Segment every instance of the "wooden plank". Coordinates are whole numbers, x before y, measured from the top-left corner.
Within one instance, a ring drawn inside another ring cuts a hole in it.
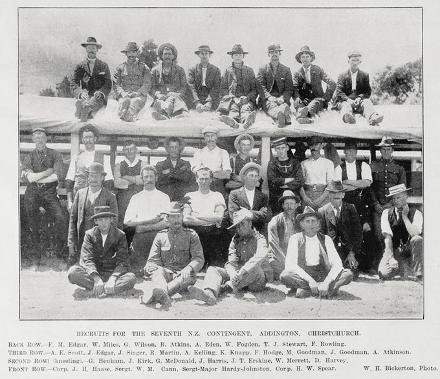
[[[270,158],[270,148],[271,150],[270,143],[270,137],[264,136],[261,139],[261,162],[262,170],[261,174],[263,181],[262,192],[268,195],[269,195],[268,183],[267,174],[267,168]]]

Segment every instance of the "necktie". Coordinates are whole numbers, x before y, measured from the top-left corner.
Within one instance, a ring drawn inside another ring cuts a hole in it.
[[[336,216],[336,220],[339,221],[340,219],[341,212],[341,208],[339,207],[338,206]]]

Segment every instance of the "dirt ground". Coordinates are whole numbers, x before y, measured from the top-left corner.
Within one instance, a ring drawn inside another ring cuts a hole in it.
[[[358,280],[342,288],[336,298],[332,300],[311,298],[305,299],[296,299],[286,287],[278,282],[268,284],[266,290],[260,293],[223,294],[216,305],[208,306],[190,298],[188,293],[174,296],[172,306],[165,310],[159,305],[146,306],[139,304],[138,298],[142,291],[150,282],[138,282],[134,289],[123,296],[98,299],[89,297],[86,291],[68,283],[65,264],[54,257],[37,266],[24,261],[20,275],[20,319],[29,319],[246,319],[372,319],[423,318],[423,286],[413,281],[394,280],[383,282],[376,276],[360,274]]]

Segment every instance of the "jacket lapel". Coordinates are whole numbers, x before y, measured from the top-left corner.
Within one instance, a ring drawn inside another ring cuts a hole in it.
[[[112,245],[114,240],[115,230],[114,232],[114,227],[115,226],[111,225],[103,248],[104,256],[108,250]],[[101,247],[102,245],[102,239],[101,241]]]
[[[327,218],[332,225],[336,226],[336,217],[333,210],[332,206],[329,204],[326,211],[327,213]]]
[[[244,186],[240,188],[241,192],[241,195],[242,199],[245,203],[246,204],[249,206],[249,209],[252,209],[252,205],[250,204],[249,203],[244,187]],[[254,199],[255,201],[255,196]]]

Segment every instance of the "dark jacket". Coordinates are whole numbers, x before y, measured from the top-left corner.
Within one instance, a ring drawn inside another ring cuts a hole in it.
[[[219,103],[221,77],[221,73],[219,68],[211,64],[208,64],[206,73],[205,82],[206,86],[202,86],[203,81],[202,66],[200,63],[189,69],[188,74],[188,85],[190,90],[191,104],[196,105],[197,102],[211,102],[213,110],[217,108]]]
[[[371,163],[372,177],[373,181],[371,185],[371,196],[372,206],[379,204],[384,205],[391,200],[385,196],[388,188],[399,184],[406,184],[406,174],[405,169],[393,160],[387,161],[381,159]]]
[[[259,69],[256,79],[259,98],[259,104],[264,108],[267,100],[271,95],[275,81],[279,92],[278,96],[283,96],[285,103],[290,105],[290,100],[293,93],[293,85],[292,76],[290,68],[280,63],[278,66],[275,76],[273,75],[273,71],[269,63]]]
[[[168,94],[168,92],[175,92],[179,94],[183,100],[187,89],[187,82],[185,73],[183,68],[174,63],[172,64],[171,71],[171,84],[165,84],[163,80],[162,71],[162,62],[159,62],[151,71],[152,82],[151,87],[151,96],[156,100],[156,92],[160,92],[162,94]]]
[[[99,91],[104,94],[104,104],[107,104],[108,96],[112,88],[112,82],[109,67],[106,63],[96,58],[92,74],[90,71],[87,60],[83,61],[75,67],[74,73],[71,85],[75,97],[78,97],[83,90],[87,90],[89,96],[93,96],[95,92]]]
[[[310,65],[310,76],[311,82],[310,84],[306,83],[304,67],[302,67],[296,72],[295,72],[293,77],[294,99],[299,97],[302,101],[306,100],[310,101],[316,98],[323,98],[326,102],[330,101],[337,85],[325,72],[322,68],[316,65]],[[327,88],[324,93],[322,82],[327,83]]]
[[[232,64],[228,67],[227,67],[221,79],[220,94],[220,107],[222,104],[222,102],[226,100],[229,104],[230,99],[236,96],[236,91],[237,79]],[[245,95],[250,101],[256,105],[257,92],[256,87],[256,81],[254,72],[252,68],[243,64],[242,71],[243,69],[243,87]]]
[[[369,98],[371,95],[371,89],[369,79],[369,74],[359,70],[357,75],[356,82],[356,90],[352,92],[352,85],[351,74],[350,69],[340,75],[338,79],[335,94],[335,102],[341,102],[345,101],[349,98],[353,100],[359,97],[363,99]]]

